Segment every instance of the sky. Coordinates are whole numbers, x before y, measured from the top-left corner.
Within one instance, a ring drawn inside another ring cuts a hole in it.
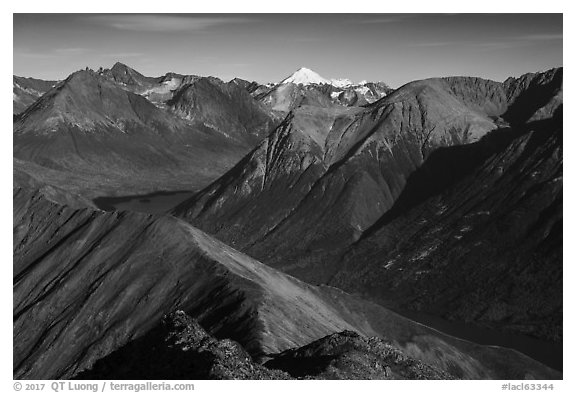
[[[434,77],[459,75],[476,76],[501,81],[511,76],[562,66],[562,14],[17,14],[13,15],[13,74],[52,80],[62,79],[79,68],[110,68],[117,60],[148,76],[159,76],[169,72],[219,77],[225,80],[238,77],[263,83],[280,81],[300,67],[310,68],[326,78],[348,78],[355,82],[362,80],[383,81],[395,88],[413,80]]]

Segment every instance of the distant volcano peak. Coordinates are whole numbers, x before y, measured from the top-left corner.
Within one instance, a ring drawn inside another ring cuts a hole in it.
[[[339,88],[346,87],[353,85],[353,84],[350,80],[345,78],[333,79],[327,79],[323,77],[314,71],[306,67],[301,67],[290,76],[281,81],[281,84],[291,83],[298,84],[306,85],[317,84],[319,85],[324,84],[332,85]]]
[[[281,84],[291,83],[298,84],[306,85],[315,84],[330,84],[330,81],[328,79],[324,78],[317,73],[310,69],[305,67],[301,67],[301,68],[294,72],[293,74],[281,81]]]

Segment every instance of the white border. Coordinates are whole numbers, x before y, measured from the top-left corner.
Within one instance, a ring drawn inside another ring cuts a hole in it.
[[[463,1],[433,1],[387,2],[371,0],[358,2],[291,0],[279,2],[261,1],[240,1],[222,0],[215,2],[173,0],[167,3],[99,0],[86,2],[26,0],[9,4],[4,3],[1,24],[3,53],[12,53],[12,13],[132,13],[136,12],[147,13],[177,11],[181,13],[218,13],[224,10],[228,13],[277,13],[305,11],[309,13],[407,13],[415,11],[421,13],[461,12],[504,13],[533,12],[550,13],[564,13],[564,63],[568,71],[565,75],[565,98],[567,119],[572,114],[574,83],[571,66],[573,55],[574,10],[568,1],[482,1],[478,6],[471,6]],[[12,235],[10,212],[12,204],[8,185],[12,183],[12,143],[11,126],[7,120],[12,118],[12,105],[9,95],[12,78],[12,65],[5,60],[2,64],[4,90],[2,96],[3,126],[1,147],[2,201],[2,234],[0,238],[3,260],[1,265],[3,281],[0,304],[2,319],[0,332],[4,349],[0,358],[1,383],[0,390],[8,392],[13,391],[11,354],[12,344],[12,290],[8,281],[11,276]],[[345,392],[355,389],[367,392],[380,392],[390,389],[416,390],[430,392],[501,392],[502,381],[427,381],[299,381],[295,382],[207,381],[197,381],[195,391],[201,392],[224,389],[241,392],[270,392],[271,388],[279,392],[287,392],[295,389],[316,390],[327,390],[332,393]],[[571,299],[574,299],[573,268],[572,234],[569,229],[574,217],[574,209],[571,202],[575,200],[573,179],[574,165],[571,153],[575,152],[575,131],[570,126],[565,133],[567,150],[565,170],[570,174],[565,181],[565,220],[564,235],[568,246],[565,253],[564,276],[564,298],[566,304],[564,318],[564,381],[554,381],[555,391],[575,391],[573,354],[574,340],[571,333],[574,326],[574,314],[571,310]]]

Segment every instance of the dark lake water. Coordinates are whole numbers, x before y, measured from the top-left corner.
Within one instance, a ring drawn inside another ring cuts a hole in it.
[[[154,214],[164,213],[175,207],[179,204],[192,196],[196,192],[188,191],[176,191],[174,192],[159,192],[143,195],[138,195],[118,197],[100,197],[93,200],[98,208],[106,211],[125,210]]]
[[[393,310],[404,316],[422,324],[454,337],[462,339],[479,344],[510,348],[522,353],[556,370],[563,371],[563,348],[562,344],[554,344],[549,342],[526,336],[493,330],[459,322],[447,321],[439,317],[423,313],[399,310]]]

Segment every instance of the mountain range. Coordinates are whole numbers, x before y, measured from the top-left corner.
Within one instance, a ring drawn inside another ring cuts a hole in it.
[[[170,73],[150,78],[118,62],[111,69],[79,70],[60,82],[14,77],[14,378],[148,379],[152,369],[158,379],[220,378],[263,379],[305,378],[380,379],[560,379],[561,373],[562,313],[562,140],[563,68],[528,74],[500,82],[470,77],[431,78],[392,89],[384,83],[325,78],[304,67],[277,83],[262,84],[237,78],[225,82],[217,78]],[[507,345],[464,334],[476,328],[486,336],[512,337]],[[443,330],[446,324],[463,328]]]
[[[13,112],[15,115],[22,112],[56,84],[58,81],[47,81],[38,79],[13,76]]]

